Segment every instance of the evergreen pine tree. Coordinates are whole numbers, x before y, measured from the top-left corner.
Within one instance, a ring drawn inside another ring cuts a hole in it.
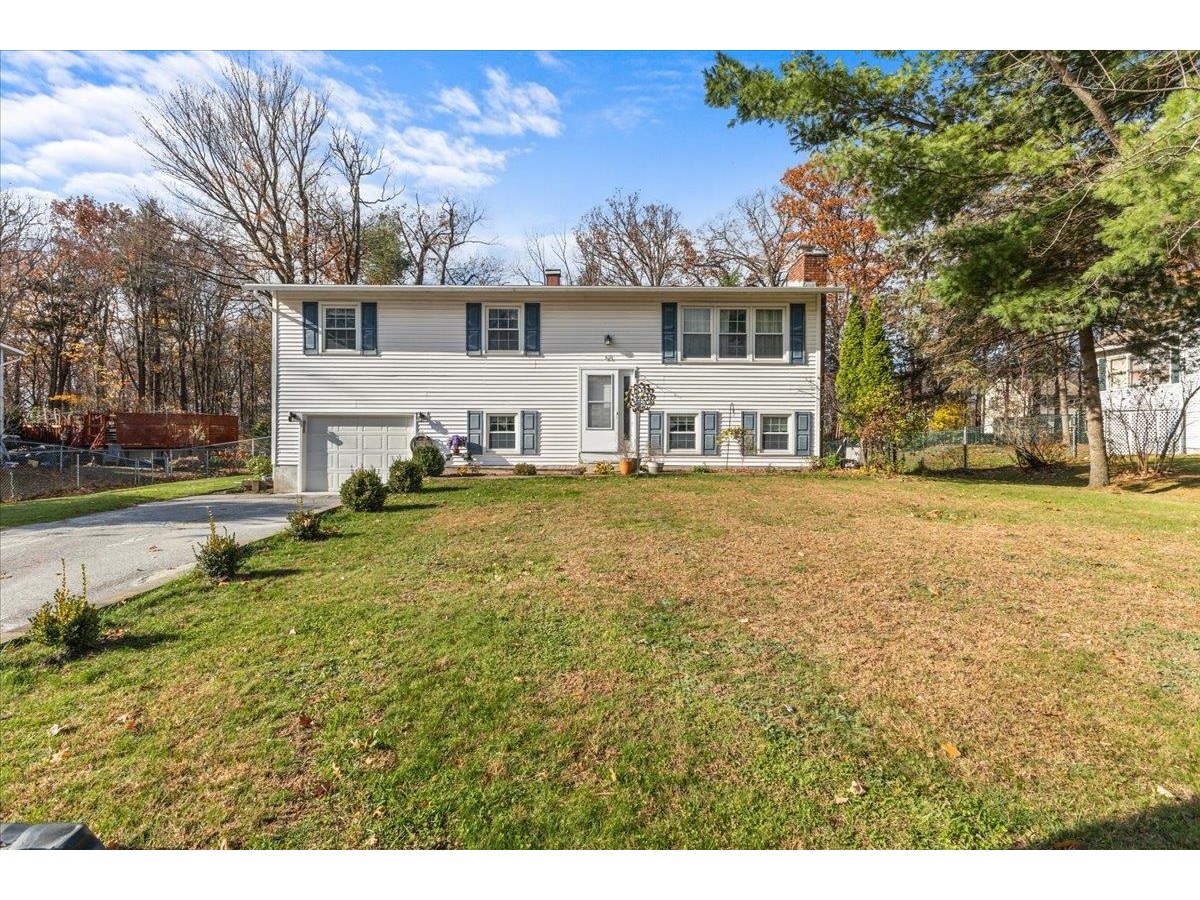
[[[840,340],[838,358],[838,369],[835,381],[835,387],[839,410],[839,419],[844,430],[852,434],[856,431],[855,414],[859,394],[860,372],[862,361],[865,327],[862,307],[858,297],[854,295],[849,304]]]

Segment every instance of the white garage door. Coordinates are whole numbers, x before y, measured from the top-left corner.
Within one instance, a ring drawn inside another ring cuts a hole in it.
[[[309,417],[306,424],[305,467],[304,491],[337,491],[355,468],[375,468],[386,482],[389,465],[396,459],[409,457],[409,443],[413,435],[412,416],[332,416],[328,417]]]

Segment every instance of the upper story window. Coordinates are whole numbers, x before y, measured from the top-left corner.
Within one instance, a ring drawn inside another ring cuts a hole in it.
[[[326,305],[323,310],[323,350],[328,351],[356,351],[358,347],[358,308],[354,306],[342,306]]]
[[[520,351],[520,307],[488,307],[486,311],[486,347],[488,351]]]
[[[747,321],[748,311],[744,309],[721,309],[719,313],[719,345],[718,354],[720,358],[746,358],[748,354],[747,331]]]
[[[753,351],[755,358],[782,358],[784,351],[784,311],[780,308],[773,309],[755,309],[754,314],[755,328],[754,347]]]
[[[1126,355],[1113,356],[1108,359],[1107,373],[1108,389],[1128,388],[1130,384],[1130,356]]]
[[[685,307],[683,311],[683,328],[682,355],[683,359],[697,358],[708,359],[712,357],[712,311],[707,308],[695,308]]]
[[[756,308],[683,307],[681,326],[682,360],[730,360],[783,361],[785,357],[785,311],[782,307]]]

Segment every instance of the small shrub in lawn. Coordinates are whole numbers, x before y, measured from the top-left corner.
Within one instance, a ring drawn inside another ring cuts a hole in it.
[[[691,470],[693,474],[707,474],[711,473],[711,469],[705,464],[695,465]]]
[[[593,471],[595,475],[610,475],[614,473],[615,469],[614,465],[611,462],[602,460],[594,464]]]
[[[61,582],[52,599],[43,605],[30,620],[29,634],[35,639],[46,645],[64,649],[72,655],[84,653],[99,645],[100,625],[99,610],[88,602],[86,571],[81,565],[81,592],[75,595],[70,592],[67,582],[65,558],[62,562]]]
[[[263,454],[256,454],[248,458],[246,464],[247,470],[252,477],[260,479],[264,478],[272,473],[272,464],[270,458]]]
[[[288,533],[295,539],[301,541],[308,541],[319,540],[323,535],[321,513],[313,509],[305,508],[302,498],[297,498],[296,509],[287,515]]]
[[[532,476],[537,474],[536,466],[530,463],[519,463],[515,465],[513,470],[515,475],[522,476]]]
[[[421,490],[423,481],[423,467],[415,458],[408,460],[397,460],[390,466],[388,488],[390,492],[405,494],[417,493]]]
[[[428,477],[437,477],[443,474],[446,461],[440,450],[435,446],[427,444],[419,445],[413,452],[412,460],[420,466],[424,475]]]
[[[217,534],[217,526],[210,510],[209,515],[209,535],[205,542],[198,545],[194,552],[197,563],[197,568],[202,574],[217,580],[232,578],[236,574],[242,563],[252,552],[249,547],[239,545],[234,534],[230,534],[226,528],[223,535]]]
[[[358,469],[353,471],[343,484],[340,491],[342,503],[350,510],[361,512],[373,512],[382,510],[388,489],[381,480],[378,472],[373,469]]]

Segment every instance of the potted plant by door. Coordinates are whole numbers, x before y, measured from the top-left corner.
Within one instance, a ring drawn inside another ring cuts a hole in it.
[[[621,440],[618,445],[618,451],[620,455],[618,466],[619,473],[623,476],[627,476],[633,474],[636,470],[637,461],[632,454],[628,440]]]
[[[456,457],[461,457],[466,459],[470,458],[467,439],[461,435],[455,434],[450,438],[449,445],[452,455]]]

